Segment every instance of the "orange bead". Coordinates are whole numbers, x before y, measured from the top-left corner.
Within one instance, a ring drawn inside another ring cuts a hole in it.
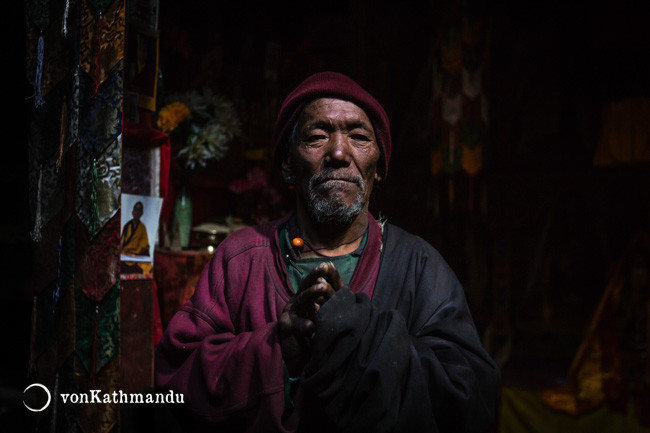
[[[292,239],[292,244],[294,247],[301,248],[303,247],[304,243],[303,239],[297,237]]]

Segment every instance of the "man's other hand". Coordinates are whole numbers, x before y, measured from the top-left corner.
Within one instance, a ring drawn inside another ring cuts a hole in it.
[[[334,265],[330,262],[324,262],[315,268],[302,280],[298,293],[292,297],[286,305],[279,319],[278,324],[279,339],[284,361],[291,375],[299,374],[307,359],[313,333],[315,329],[313,320],[321,305],[331,298],[344,284]]]

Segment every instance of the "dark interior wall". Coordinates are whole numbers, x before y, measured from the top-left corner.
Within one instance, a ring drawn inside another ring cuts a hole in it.
[[[578,162],[581,167],[590,166],[599,132],[600,111],[604,104],[619,99],[650,95],[649,65],[646,60],[650,44],[650,34],[645,30],[649,15],[649,7],[565,5],[553,8],[552,3],[536,8],[522,3],[506,2],[492,9],[493,38],[490,53],[491,98],[492,106],[493,163],[497,167],[514,163],[537,167],[573,167]]]
[[[643,164],[632,166],[594,167],[593,158],[599,138],[602,110],[607,104],[620,99],[650,96],[650,63],[645,60],[650,52],[650,34],[645,29],[650,16],[648,7],[602,6],[572,6],[533,8],[508,2],[506,6],[493,9],[493,39],[491,47],[491,129],[490,171],[494,218],[503,219],[512,233],[533,233],[542,227],[540,217],[554,215],[556,224],[576,235],[582,232],[595,243],[604,260],[611,260],[619,255],[635,230],[648,227],[648,166]],[[594,248],[584,248],[578,252],[595,254]]]
[[[561,4],[546,3],[533,8],[528,3],[506,2],[492,7],[492,39],[490,57],[491,134],[488,175],[490,206],[486,224],[493,240],[493,252],[507,257],[509,281],[496,297],[506,303],[514,342],[506,372],[512,371],[519,360],[526,365],[512,375],[513,380],[534,383],[535,375],[542,376],[547,386],[553,378],[565,374],[607,283],[614,260],[621,256],[636,232],[650,229],[650,168],[647,163],[630,166],[595,167],[593,161],[601,130],[601,111],[610,103],[624,99],[650,96],[650,37],[646,29],[650,13],[648,6]]]

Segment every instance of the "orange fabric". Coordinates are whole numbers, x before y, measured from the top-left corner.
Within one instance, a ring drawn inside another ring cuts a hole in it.
[[[146,228],[142,222],[139,222],[134,230],[134,226],[133,219],[125,224],[122,235],[122,254],[138,255],[142,255],[146,256],[150,255],[149,250],[149,242]]]

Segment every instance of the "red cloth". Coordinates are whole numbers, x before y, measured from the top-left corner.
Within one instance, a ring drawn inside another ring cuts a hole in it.
[[[161,316],[161,310],[159,302],[158,293],[158,289],[155,280],[152,280],[153,286],[152,285],[153,294],[153,319],[154,325],[153,332],[154,344],[154,348],[157,347],[159,342],[162,337],[163,331]]]
[[[310,76],[288,95],[282,105],[276,121],[274,134],[275,152],[276,161],[280,163],[286,154],[288,140],[302,110],[307,103],[320,98],[335,98],[352,102],[362,108],[371,121],[382,155],[382,161],[378,170],[385,179],[391,154],[391,140],[389,119],[385,111],[379,102],[354,81],[345,75],[334,72],[322,72]]]

